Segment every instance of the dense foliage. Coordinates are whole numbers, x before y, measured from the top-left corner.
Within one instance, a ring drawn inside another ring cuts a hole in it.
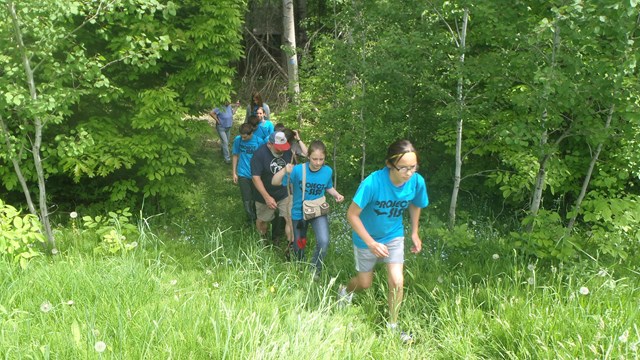
[[[91,204],[105,203],[107,207],[123,203],[140,206],[144,197],[159,200],[157,204],[165,208],[168,200],[185,184],[185,165],[194,162],[190,154],[195,146],[190,129],[202,130],[202,126],[184,120],[229,99],[235,72],[231,62],[241,57],[240,32],[243,2],[234,0],[194,1],[120,0],[112,1],[5,1],[0,9],[0,117],[3,121],[0,178],[6,189],[37,193],[32,186],[41,183],[40,196],[44,196],[44,182],[51,190],[48,195],[54,203]],[[25,184],[20,188],[21,175]],[[38,138],[42,145],[34,146]]]
[[[386,143],[397,137],[409,137],[419,146],[433,201],[445,210],[452,189],[457,123],[463,124],[461,202],[458,210],[463,216],[458,227],[472,220],[467,214],[481,210],[491,217],[499,214],[502,222],[518,221],[517,231],[510,236],[515,246],[537,256],[569,259],[586,252],[595,257],[605,254],[614,259],[625,259],[639,241],[638,218],[640,175],[640,85],[637,66],[640,7],[637,1],[571,2],[517,1],[507,7],[500,3],[407,1],[403,2],[370,1],[366,2],[333,2],[333,13],[311,19],[308,24],[324,31],[313,44],[313,56],[303,63],[302,83],[306,124],[322,131],[313,134],[327,139],[335,149],[338,173],[353,180],[382,164]],[[465,47],[460,46],[460,31],[464,9],[470,14]],[[457,239],[463,229],[453,229]]]

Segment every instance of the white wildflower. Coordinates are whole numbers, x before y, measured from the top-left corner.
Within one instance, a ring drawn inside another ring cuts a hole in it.
[[[213,272],[209,269],[208,268],[205,272],[206,275],[208,276],[212,275]]]
[[[44,301],[40,306],[40,310],[45,313],[47,313],[52,310],[52,304],[48,301]]]
[[[494,260],[498,260],[500,258],[499,254],[496,253],[492,255],[492,259]]]
[[[219,288],[219,283],[218,282],[214,282],[213,285],[214,288]]]
[[[529,264],[527,267],[528,270],[531,271],[535,271],[536,267],[535,264]]]
[[[582,295],[588,295],[590,292],[588,288],[583,286],[579,289],[579,293]]]
[[[175,286],[177,283],[178,282],[177,279],[172,279],[169,283],[170,285]]]
[[[107,346],[105,342],[101,341],[99,341],[95,343],[94,348],[96,352],[101,353],[105,351]]]
[[[438,276],[437,280],[439,283],[443,283],[444,282],[444,278],[442,276]]]
[[[627,329],[623,334],[618,337],[618,340],[622,343],[626,343],[628,340],[629,332]]]
[[[78,217],[78,213],[74,211],[73,211],[69,214],[70,218],[75,219]]]
[[[57,255],[59,252],[57,248],[53,248],[51,251],[52,256],[53,255]]]
[[[556,274],[555,273],[557,272],[557,268],[556,267],[552,265],[550,269],[552,273]]]
[[[69,306],[72,306],[76,303],[72,300],[68,300],[65,304]]]
[[[606,277],[608,273],[607,272],[605,269],[601,269],[600,271],[599,269],[598,276],[601,277]]]

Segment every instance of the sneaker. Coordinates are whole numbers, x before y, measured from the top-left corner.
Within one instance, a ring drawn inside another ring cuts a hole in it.
[[[396,324],[390,325],[392,324],[387,324],[387,328],[396,334],[404,344],[409,344],[413,342],[414,338],[412,334],[401,330]]]
[[[400,340],[405,344],[409,344],[413,342],[414,338],[412,334],[402,331],[400,331],[399,334]]]
[[[338,294],[338,308],[343,308],[349,305],[351,305],[353,296],[353,293],[348,293],[346,289],[346,286],[342,285],[339,287]]]

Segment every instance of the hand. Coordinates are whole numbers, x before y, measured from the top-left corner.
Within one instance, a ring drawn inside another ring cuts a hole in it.
[[[298,130],[293,130],[294,135],[294,139],[297,141],[300,141],[300,138]]]
[[[388,249],[386,245],[376,242],[373,243],[373,244],[369,246],[370,251],[377,257],[379,258],[388,257],[389,255]]]
[[[412,246],[411,251],[412,253],[416,254],[420,252],[422,248],[422,242],[418,234],[412,234],[412,240],[414,245]]]
[[[265,199],[265,204],[271,209],[275,210],[277,207],[277,203],[273,197],[269,196],[266,198]]]
[[[234,173],[233,176],[233,183],[236,184],[238,183],[238,177],[236,173]]]
[[[294,165],[290,163],[289,163],[285,166],[286,172],[286,173],[290,174],[292,172]]]
[[[338,193],[334,196],[335,201],[339,203],[343,201],[344,200],[344,196]]]

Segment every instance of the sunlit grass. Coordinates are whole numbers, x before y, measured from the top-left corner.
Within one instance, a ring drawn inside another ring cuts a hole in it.
[[[605,267],[592,260],[572,265],[532,260],[514,252],[502,252],[504,240],[487,224],[476,225],[479,241],[472,249],[454,250],[429,235],[425,221],[423,232],[425,251],[419,255],[407,254],[405,266],[405,298],[400,317],[400,326],[414,334],[416,341],[407,346],[386,329],[386,273],[379,267],[372,288],[355,296],[353,306],[340,310],[336,305],[336,288],[355,274],[349,228],[344,218],[345,205],[336,205],[331,216],[331,244],[322,280],[314,282],[307,264],[285,262],[282,248],[260,243],[254,231],[244,227],[238,189],[228,182],[229,168],[210,160],[211,176],[203,177],[208,183],[182,196],[197,209],[185,209],[183,216],[163,214],[138,216],[138,247],[112,256],[92,253],[99,240],[78,222],[57,229],[58,255],[33,259],[24,271],[6,260],[0,261],[0,356],[5,359],[168,359],[584,359],[636,359],[640,337],[638,330],[638,278],[633,271],[621,273],[614,267]]]

